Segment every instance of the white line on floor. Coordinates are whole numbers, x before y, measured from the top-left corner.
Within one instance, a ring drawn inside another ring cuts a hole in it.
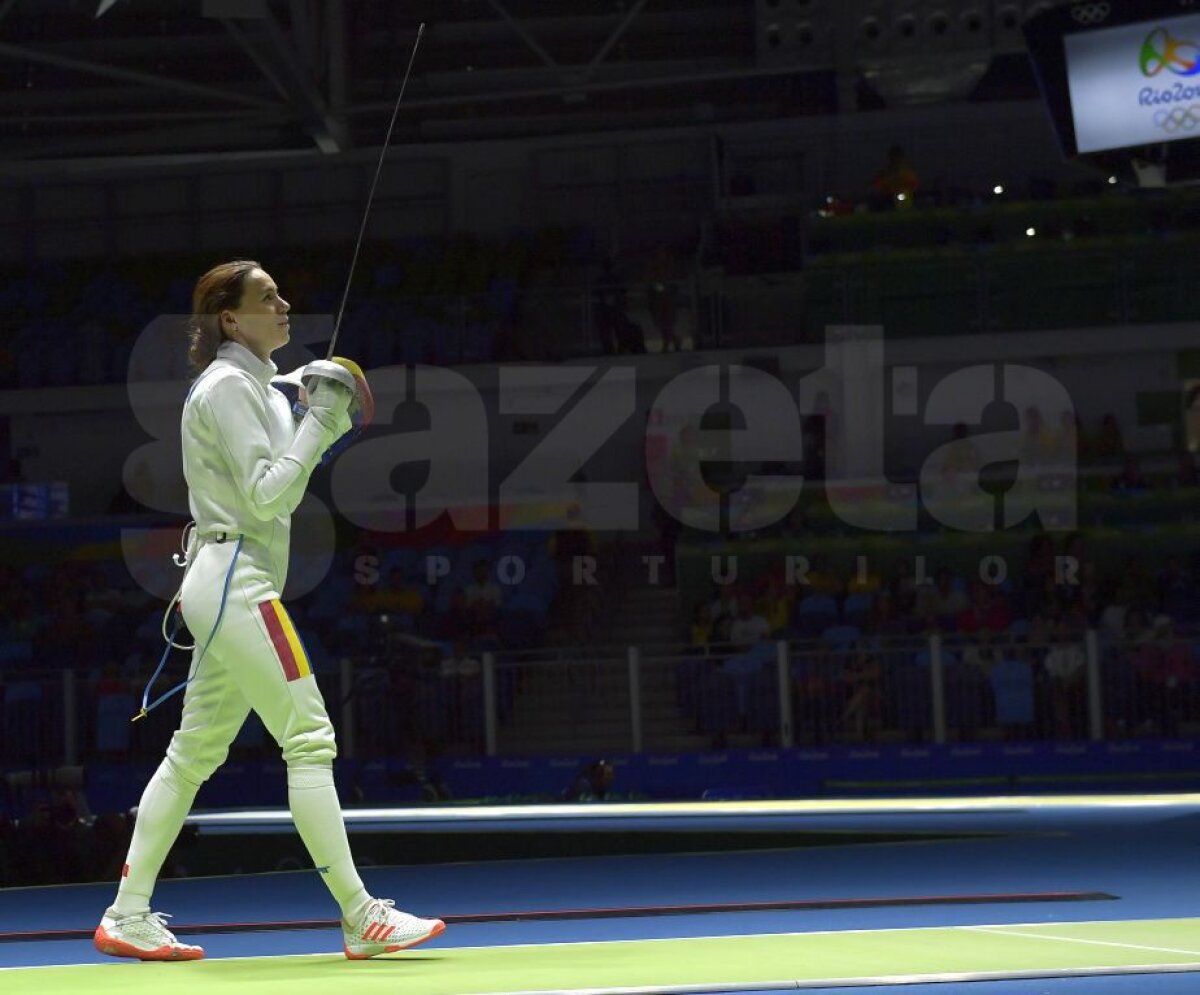
[[[1085,944],[1188,955],[1194,957],[1200,957],[1200,951],[1156,946],[1072,937],[1057,936],[1049,934],[1021,932],[1000,926],[963,926],[957,928],[964,931],[982,932],[992,935],[1005,935],[1026,938]]]

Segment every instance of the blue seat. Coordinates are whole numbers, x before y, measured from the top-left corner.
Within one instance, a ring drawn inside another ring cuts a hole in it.
[[[849,625],[836,625],[824,629],[821,633],[821,638],[833,648],[839,650],[849,650],[861,636],[861,631],[857,626]]]
[[[1007,658],[993,665],[990,676],[995,708],[995,721],[1002,726],[1027,725],[1034,721],[1034,685],[1032,669],[1028,662]]]
[[[838,623],[837,603],[831,596],[819,594],[810,594],[802,599],[796,606],[793,622],[797,631],[802,638],[817,638],[826,629]]]
[[[862,627],[869,621],[874,602],[874,595],[868,592],[853,592],[846,597],[842,607],[842,615],[846,624]]]

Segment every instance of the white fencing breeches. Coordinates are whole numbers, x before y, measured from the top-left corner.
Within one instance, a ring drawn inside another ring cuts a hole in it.
[[[237,540],[231,537],[224,542],[204,541],[196,549],[181,590],[181,610],[195,642],[180,726],[168,747],[167,756],[182,776],[198,786],[224,762],[230,745],[252,709],[281,748],[288,767],[330,767],[336,754],[334,733],[306,651],[279,597],[287,564],[280,564],[266,546],[245,539],[234,563]],[[220,610],[221,616],[210,645],[206,645]]]

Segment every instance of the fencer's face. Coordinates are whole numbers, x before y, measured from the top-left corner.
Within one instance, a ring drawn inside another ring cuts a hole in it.
[[[272,352],[288,342],[290,335],[288,314],[291,305],[280,296],[278,288],[270,275],[260,269],[254,269],[245,278],[242,299],[237,309],[222,312],[223,329],[228,337],[243,344],[265,362]]]

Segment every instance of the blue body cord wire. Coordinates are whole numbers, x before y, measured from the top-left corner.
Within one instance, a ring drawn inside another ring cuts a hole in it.
[[[165,666],[180,626],[180,612],[177,610],[167,644],[157,667],[144,688],[141,709],[130,721],[137,721],[145,717],[152,710],[187,686],[192,681],[193,675],[164,693],[153,702],[148,704],[149,696],[154,685]],[[201,650],[193,668],[194,676],[205,653],[215,637],[222,619],[233,572],[240,554],[244,537],[239,536],[225,579],[218,612],[208,639]]]

